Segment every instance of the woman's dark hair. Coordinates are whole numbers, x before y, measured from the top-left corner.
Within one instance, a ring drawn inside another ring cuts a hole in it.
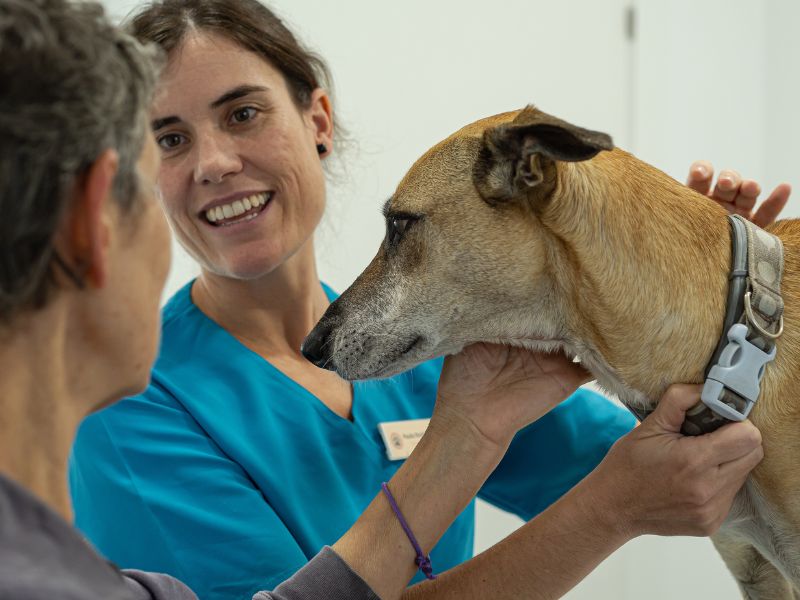
[[[216,33],[259,55],[283,74],[296,105],[301,108],[308,108],[313,90],[320,88],[329,89],[331,81],[328,67],[321,58],[304,47],[278,17],[268,8],[256,0],[160,0],[149,4],[129,18],[125,26],[131,34],[141,41],[156,43],[168,55],[181,44],[187,34],[193,31],[204,31]]]
[[[100,3],[59,0],[0,0],[0,203],[0,323],[7,322],[21,309],[43,306],[55,284],[54,268],[59,259],[54,248],[54,236],[66,212],[76,183],[106,148],[118,151],[119,165],[112,192],[124,210],[132,208],[138,195],[137,163],[147,132],[146,118],[160,60],[156,48],[147,49],[112,24],[106,17]]]

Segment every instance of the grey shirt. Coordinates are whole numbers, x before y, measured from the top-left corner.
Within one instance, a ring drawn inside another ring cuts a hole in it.
[[[79,532],[22,487],[0,474],[0,600],[197,600],[196,596],[188,587],[168,575],[135,571],[122,571],[100,557]],[[379,600],[367,584],[329,547],[325,548],[304,567],[272,592],[258,592],[252,600],[303,600],[318,599],[341,600]]]

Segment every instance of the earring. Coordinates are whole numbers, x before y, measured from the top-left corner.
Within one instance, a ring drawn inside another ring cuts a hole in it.
[[[324,144],[320,143],[316,145],[317,152],[321,155],[327,152],[327,148]]]

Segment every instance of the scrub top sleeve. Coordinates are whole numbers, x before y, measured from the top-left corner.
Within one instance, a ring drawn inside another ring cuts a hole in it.
[[[303,566],[308,561],[298,544],[241,466],[231,460],[168,392],[154,382],[142,396],[124,400],[112,411],[102,411],[87,418],[81,426],[70,458],[69,478],[76,525],[103,554],[121,567],[166,573],[182,580],[203,600],[218,600],[251,596],[259,590],[272,588]],[[125,433],[114,437],[109,431]]]
[[[627,433],[635,426],[636,420],[628,411],[600,395],[585,389],[580,389],[560,405],[516,435],[506,455],[481,489],[478,496],[501,509],[514,513],[526,521],[530,520],[567,492],[598,465],[615,441]]]

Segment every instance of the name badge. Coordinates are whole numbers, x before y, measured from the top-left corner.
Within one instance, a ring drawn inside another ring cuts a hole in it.
[[[431,419],[416,419],[414,420],[407,420],[379,423],[378,428],[383,440],[385,446],[388,459],[394,461],[408,458],[422,437]]]

